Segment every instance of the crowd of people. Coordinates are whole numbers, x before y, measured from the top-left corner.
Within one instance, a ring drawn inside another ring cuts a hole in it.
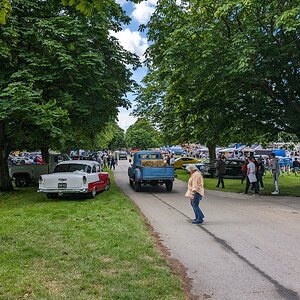
[[[255,194],[259,194],[259,191],[264,189],[264,184],[263,179],[266,172],[268,170],[272,173],[274,184],[274,190],[271,195],[279,195],[279,183],[278,183],[280,175],[285,177],[285,172],[289,177],[291,174],[291,169],[295,176],[299,176],[299,170],[300,164],[297,157],[295,157],[292,164],[292,168],[290,168],[290,165],[284,165],[280,166],[279,159],[274,153],[271,153],[269,158],[264,159],[260,157],[256,159],[254,156],[247,157],[244,163],[241,168],[243,176],[241,181],[242,185],[246,179],[246,184],[244,194],[248,194],[250,185]],[[216,187],[220,187],[221,186],[224,190],[225,186],[223,177],[226,173],[225,156],[219,155],[218,159],[216,163],[216,173],[218,180]]]

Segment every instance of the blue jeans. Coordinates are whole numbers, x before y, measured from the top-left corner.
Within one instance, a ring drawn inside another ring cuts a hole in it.
[[[200,193],[195,193],[194,199],[191,200],[191,204],[195,214],[195,221],[198,222],[203,222],[204,215],[199,206],[200,200],[202,199],[202,195],[198,194]]]

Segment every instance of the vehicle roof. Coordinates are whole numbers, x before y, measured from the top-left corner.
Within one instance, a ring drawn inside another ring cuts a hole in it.
[[[135,153],[135,155],[140,154],[161,154],[161,152],[160,151],[148,150],[141,150],[143,151],[139,151]]]
[[[58,163],[58,165],[67,164],[83,164],[91,166],[95,164],[99,164],[98,162],[89,160],[67,160],[69,161],[65,161]]]

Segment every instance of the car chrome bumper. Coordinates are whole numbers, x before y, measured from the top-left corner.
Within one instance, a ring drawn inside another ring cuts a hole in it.
[[[89,190],[87,188],[73,189],[53,189],[39,188],[37,192],[46,193],[89,193]]]

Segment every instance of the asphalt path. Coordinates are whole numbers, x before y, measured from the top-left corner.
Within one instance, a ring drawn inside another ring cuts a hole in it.
[[[184,196],[187,184],[175,179],[172,192],[167,192],[164,186],[143,186],[142,192],[136,192],[130,187],[127,172],[130,162],[121,160],[113,173],[117,184],[136,204],[147,218],[154,229],[159,235],[163,243],[169,250],[172,257],[178,260],[186,267],[188,275],[192,280],[192,293],[200,299],[241,300],[247,300],[300,299],[300,198],[294,197],[244,195],[206,190],[204,199],[199,204],[205,215],[205,222],[200,225],[191,224],[191,220],[194,216],[189,201]]]

